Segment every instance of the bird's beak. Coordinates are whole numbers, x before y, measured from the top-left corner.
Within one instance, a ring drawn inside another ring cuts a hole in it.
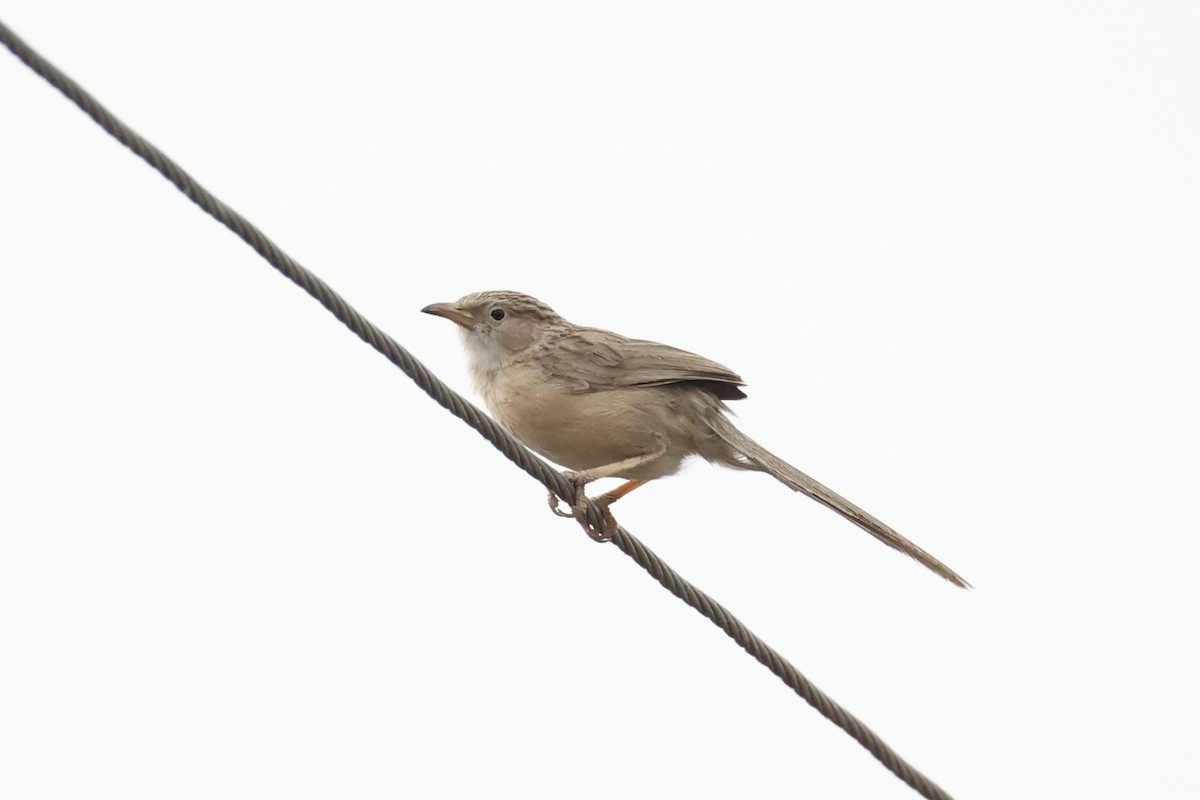
[[[436,303],[427,306],[420,310],[425,313],[442,317],[447,319],[469,330],[474,327],[474,319],[471,314],[461,309],[456,305],[452,303]]]

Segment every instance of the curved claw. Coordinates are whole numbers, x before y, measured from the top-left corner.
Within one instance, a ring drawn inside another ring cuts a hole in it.
[[[564,472],[563,476],[571,485],[573,489],[573,497],[570,502],[571,512],[565,512],[560,509],[561,498],[553,491],[548,492],[548,503],[552,512],[558,516],[568,518],[578,518],[578,512],[577,508],[584,497],[584,487],[586,483],[577,472]]]
[[[586,506],[587,498],[584,492],[584,487],[588,481],[577,473],[568,472],[563,474],[575,489],[575,500],[570,506],[570,512],[565,512],[560,508],[561,498],[553,492],[548,492],[548,504],[552,512],[558,516],[575,519],[591,539],[598,542],[610,542],[617,529],[617,523],[608,508],[608,499],[604,497],[594,499],[590,501],[601,510],[603,523],[602,528],[598,530],[587,521]]]
[[[548,504],[551,510],[555,515],[566,518],[570,518],[575,517],[575,514],[561,510],[560,506],[561,500],[553,491],[548,492]]]
[[[609,508],[607,503],[594,498],[591,502],[601,510],[603,525],[600,530],[596,530],[588,521],[586,515],[586,509],[582,504],[575,506],[573,515],[590,538],[594,541],[603,543],[611,541],[616,532],[618,525]]]

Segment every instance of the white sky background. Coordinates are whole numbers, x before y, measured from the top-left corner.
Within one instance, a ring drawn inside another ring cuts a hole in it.
[[[1195,4],[814,4],[810,7],[607,4],[588,13],[558,5],[198,3],[9,1],[0,17],[460,390],[470,391],[455,331],[418,308],[487,287],[527,290],[574,320],[688,348],[731,366],[750,382],[739,423],[764,444],[910,536],[977,585],[960,592],[769,477],[697,466],[623,500],[618,519],[946,789],[963,798],[1196,797],[1200,704],[1198,445],[1200,301],[1200,15]],[[542,489],[7,54],[0,58],[0,358],[0,797],[24,798],[915,797],[910,790],[715,629],[625,558],[548,513]]]

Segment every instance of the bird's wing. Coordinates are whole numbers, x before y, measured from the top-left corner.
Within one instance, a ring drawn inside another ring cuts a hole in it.
[[[745,398],[741,377],[722,365],[695,354],[655,342],[627,338],[605,330],[590,328],[576,328],[556,341],[551,351],[556,355],[550,360],[552,377],[576,391],[600,391],[608,389],[686,383],[697,384],[726,400]]]

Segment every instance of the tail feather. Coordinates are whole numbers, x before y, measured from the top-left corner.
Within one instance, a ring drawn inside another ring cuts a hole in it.
[[[723,414],[716,414],[711,422],[714,433],[734,450],[732,462],[716,458],[737,468],[761,469],[792,489],[804,494],[838,513],[889,546],[909,556],[953,584],[968,589],[971,585],[950,568],[893,529],[820,483],[771,453],[737,429]]]

